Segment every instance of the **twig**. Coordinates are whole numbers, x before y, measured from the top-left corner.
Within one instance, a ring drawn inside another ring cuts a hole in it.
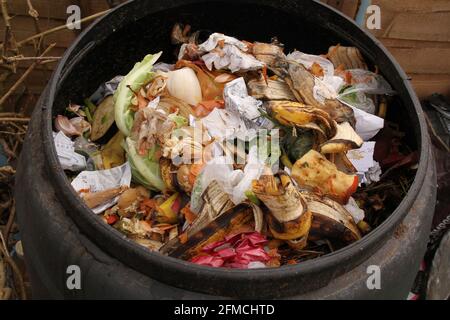
[[[6,243],[6,246],[8,246],[10,233],[14,222],[16,212],[15,207],[15,200],[12,200],[12,204],[10,208],[10,213],[6,226],[4,230],[4,239]]]
[[[29,75],[39,63],[39,61],[37,61],[32,64],[16,82],[0,100],[0,106],[2,106],[4,102],[8,99],[11,94],[15,92],[15,91],[21,84]],[[41,55],[41,56],[45,56],[55,45],[56,44],[51,44]]]
[[[18,281],[19,286],[20,290],[20,297],[22,300],[26,300],[27,298],[24,282],[23,277],[20,270],[17,266],[13,259],[10,256],[5,243],[5,240],[2,233],[0,231],[0,236],[3,246],[0,246],[0,250],[4,257],[4,261],[9,264],[12,270],[15,275],[15,279],[19,280]]]
[[[39,23],[39,14],[37,10],[35,10],[32,4],[31,0],[27,0],[27,4],[29,9],[28,12],[28,13],[34,20],[34,22],[37,35],[38,34],[42,32]],[[39,53],[39,50],[36,52]]]
[[[4,138],[0,139],[0,145],[3,147],[3,151],[7,154],[10,159],[15,158],[16,156],[13,152],[9,147],[7,142],[3,139]]]
[[[0,113],[0,117],[23,117],[23,115],[18,113],[12,112],[3,112],[5,113]]]
[[[19,57],[3,57],[4,60],[8,63],[22,61],[39,60],[57,60],[62,58],[60,57],[50,57],[52,56],[46,57],[23,57],[17,56]]]
[[[0,131],[0,134],[12,135],[16,135],[18,136],[23,135],[26,133],[20,132],[14,132],[4,131]]]
[[[3,50],[3,56],[6,56],[8,51],[17,52],[18,46],[12,31],[10,22],[11,18],[9,15],[8,10],[7,1],[5,0],[0,0],[2,2],[0,2],[2,13],[3,18],[5,25],[5,31],[4,42],[1,47]],[[13,66],[14,70],[15,73],[15,66]]]
[[[55,32],[63,30],[70,27],[74,27],[77,23],[84,23],[95,19],[108,13],[111,9],[106,10],[87,17],[75,22],[64,25],[59,26],[42,32],[25,39],[17,42],[17,46],[20,47],[27,43]],[[0,48],[3,48],[3,44],[0,44]]]
[[[28,123],[30,120],[30,118],[14,118],[10,117],[12,118],[0,118],[0,123],[3,122],[21,122]]]

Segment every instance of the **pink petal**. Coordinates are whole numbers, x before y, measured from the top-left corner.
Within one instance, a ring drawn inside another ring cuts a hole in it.
[[[198,256],[191,259],[190,262],[200,265],[208,266],[213,267],[220,267],[224,264],[224,260],[222,258],[214,256]]]
[[[226,248],[215,252],[215,255],[220,257],[226,260],[230,259],[236,256],[236,252],[235,251],[233,248]]]
[[[226,241],[216,241],[218,242],[214,242],[203,247],[202,251],[206,252],[210,252],[226,243]]]

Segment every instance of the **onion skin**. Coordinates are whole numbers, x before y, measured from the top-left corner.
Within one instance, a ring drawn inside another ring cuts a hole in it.
[[[82,135],[82,133],[79,128],[76,127],[67,117],[60,115],[58,115],[55,120],[55,128],[59,131],[63,132],[65,135],[70,137],[73,136],[78,136]]]

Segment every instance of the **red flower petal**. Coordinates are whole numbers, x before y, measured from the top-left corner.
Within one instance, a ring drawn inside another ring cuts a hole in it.
[[[221,258],[216,256],[198,256],[191,259],[190,262],[200,265],[208,266],[213,267],[219,267],[223,266],[224,262],[225,261]]]
[[[203,247],[202,251],[206,252],[210,252],[226,243],[226,241],[218,241],[209,244]]]

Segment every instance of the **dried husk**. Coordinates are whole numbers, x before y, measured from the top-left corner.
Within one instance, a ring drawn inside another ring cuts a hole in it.
[[[283,53],[283,48],[275,44],[271,44],[265,43],[255,42],[252,47],[252,52],[256,59],[264,63],[269,66],[274,64],[275,60],[281,55],[285,55]]]

